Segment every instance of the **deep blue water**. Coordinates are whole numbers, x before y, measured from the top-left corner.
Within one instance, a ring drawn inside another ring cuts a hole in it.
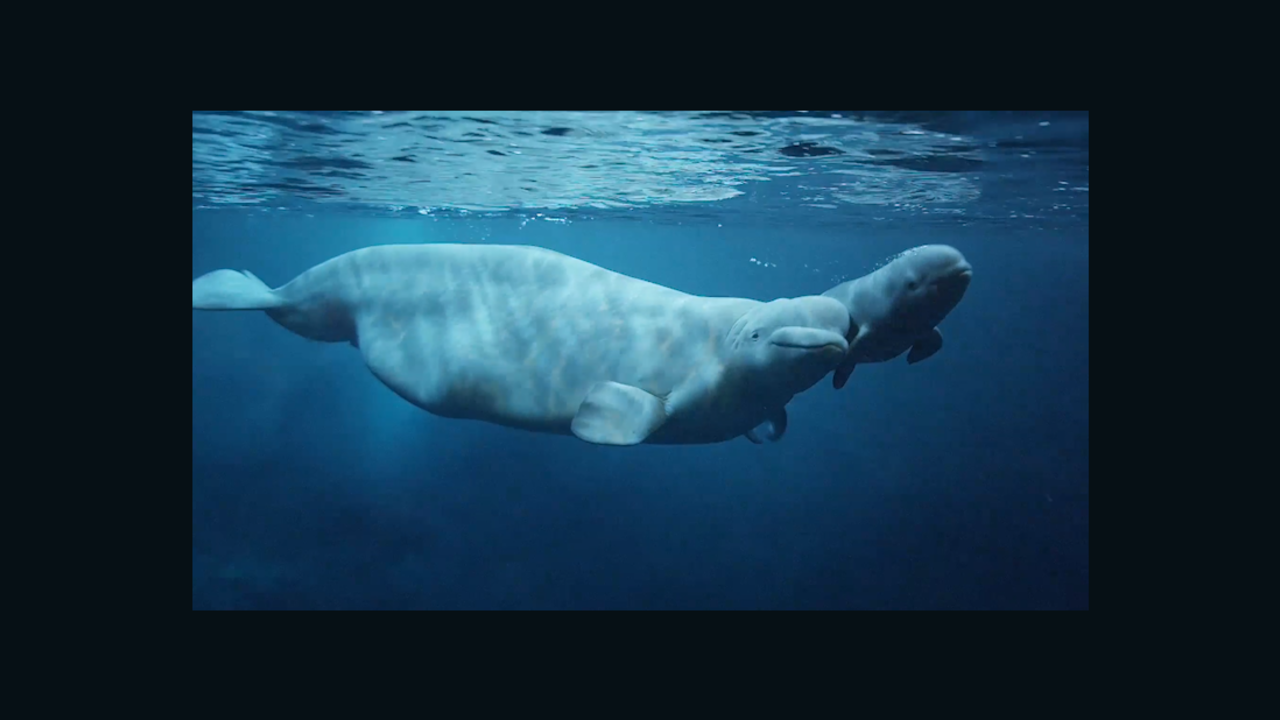
[[[367,245],[406,242],[475,242],[536,244],[690,293],[761,299],[818,294],[914,245],[945,242],[963,251],[975,270],[963,303],[941,324],[946,346],[923,363],[860,365],[841,392],[826,378],[789,404],[790,426],[781,443],[617,448],[432,416],[396,397],[365,369],[357,350],[296,338],[260,313],[193,313],[193,609],[1088,609],[1088,117],[1086,113],[909,113],[825,111],[805,113],[197,113],[193,115],[193,278],[216,268],[247,268],[274,287],[333,255]]]

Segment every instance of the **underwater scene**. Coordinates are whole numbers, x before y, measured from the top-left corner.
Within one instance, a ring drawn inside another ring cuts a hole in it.
[[[193,113],[193,610],[1088,610],[1089,137],[1085,111],[834,111],[201,111]]]

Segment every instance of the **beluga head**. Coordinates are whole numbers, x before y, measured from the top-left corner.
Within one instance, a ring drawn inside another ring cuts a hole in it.
[[[909,350],[907,361],[912,364],[930,357],[941,348],[942,338],[937,326],[960,302],[969,287],[973,272],[971,265],[956,248],[946,245],[935,244],[915,247],[905,251],[874,272],[839,285],[822,294],[839,301],[849,312],[851,323],[849,334],[850,350],[836,371],[832,384],[838,389],[844,385],[856,364],[888,361]]]
[[[896,327],[923,332],[936,327],[959,303],[969,286],[972,276],[972,267],[958,250],[946,245],[926,245],[907,250],[878,271],[883,274],[882,286],[890,298],[886,321]]]
[[[850,322],[849,314],[841,303],[831,298],[818,296],[779,299],[753,307],[735,323],[728,339],[726,364],[735,370],[752,390],[771,400],[776,398],[785,403],[790,397],[811,387],[840,364],[848,349],[847,335]]]

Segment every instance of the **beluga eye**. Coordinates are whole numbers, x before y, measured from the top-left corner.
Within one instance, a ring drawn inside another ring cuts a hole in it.
[[[908,290],[914,291],[918,285],[915,280],[912,280],[907,283]]]
[[[754,340],[758,340],[759,336],[759,332],[758,331],[751,333],[751,339]]]

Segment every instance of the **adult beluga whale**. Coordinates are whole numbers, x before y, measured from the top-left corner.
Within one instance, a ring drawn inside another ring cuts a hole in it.
[[[838,390],[846,384],[856,364],[888,361],[906,352],[908,364],[916,364],[941,350],[943,339],[937,326],[956,306],[964,296],[972,277],[972,267],[958,250],[946,245],[925,245],[906,250],[872,273],[841,284],[822,294],[838,300],[848,309],[851,321],[848,338],[850,350],[833,375],[833,386]]]
[[[376,378],[405,400],[439,417],[477,420],[533,431],[572,435],[591,443],[608,445],[717,443],[743,436],[756,443],[779,440],[786,429],[786,404],[797,394],[813,386],[840,363],[848,347],[849,312],[835,298],[812,296],[763,302],[744,298],[696,296],[612,271],[560,253],[531,246],[475,244],[424,244],[369,246],[326,260],[274,290],[247,271],[217,270],[193,280],[193,310],[261,310],[285,329],[312,341],[352,343]]]

